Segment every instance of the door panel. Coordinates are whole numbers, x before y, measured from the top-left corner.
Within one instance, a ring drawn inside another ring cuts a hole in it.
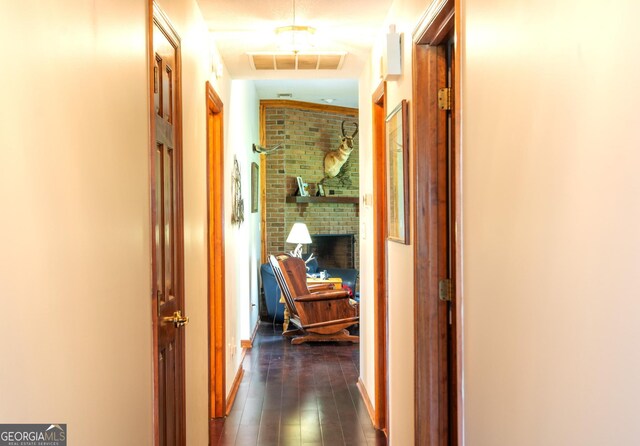
[[[177,314],[184,311],[182,251],[183,247],[181,173],[180,109],[179,104],[180,45],[179,40],[162,14],[154,7],[152,31],[153,100],[152,111],[153,134],[154,138],[151,165],[153,252],[153,293],[155,313],[153,317],[157,356],[155,362],[155,374],[157,381],[157,444],[170,446],[185,445],[184,345],[184,323],[176,321]]]

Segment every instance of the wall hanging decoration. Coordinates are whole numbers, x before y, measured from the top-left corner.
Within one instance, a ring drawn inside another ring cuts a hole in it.
[[[244,206],[241,189],[241,176],[238,162],[236,157],[234,155],[234,164],[231,181],[232,205],[232,211],[231,220],[232,224],[240,226],[244,220]]]
[[[341,139],[341,144],[337,149],[328,151],[325,156],[323,161],[324,167],[324,177],[319,183],[326,187],[337,186],[348,188],[352,186],[350,156],[354,148],[355,137],[358,133],[358,122],[348,122],[344,120],[341,125],[342,134]],[[345,124],[353,128],[353,132],[350,137],[345,128]]]
[[[296,178],[297,190],[295,195],[304,196],[309,196],[308,189],[308,184],[303,181],[302,177],[297,176],[299,177]]]
[[[325,176],[329,178],[336,177],[340,172],[342,167],[345,163],[353,150],[353,140],[358,132],[358,122],[352,122],[350,123],[355,129],[351,136],[348,136],[345,129],[345,125],[346,121],[342,121],[342,134],[340,146],[335,150],[329,151],[324,158],[324,166]]]
[[[253,162],[251,166],[251,212],[253,213],[258,212],[259,204],[259,193],[260,195],[259,187],[260,183],[259,182],[259,177],[260,171],[259,167],[257,163]]]
[[[388,235],[389,240],[405,244],[409,244],[409,202],[408,141],[408,102],[403,100],[386,118],[387,167]]]

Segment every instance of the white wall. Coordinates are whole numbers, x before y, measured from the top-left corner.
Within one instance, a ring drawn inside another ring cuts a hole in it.
[[[116,434],[120,445],[149,445],[152,439],[152,355],[150,277],[150,225],[148,161],[148,90],[146,44],[146,1],[40,1],[0,2],[0,35],[5,63],[0,78],[0,134],[3,138],[0,147],[0,299],[3,315],[0,332],[0,419],[4,423],[68,423],[70,444],[112,445]]]
[[[371,97],[377,85],[371,77],[371,62],[368,62],[359,81],[359,163],[360,181],[359,185],[360,195],[360,269],[359,273],[360,301],[360,376],[372,404],[375,404],[375,381],[374,304],[373,298],[374,288],[374,281],[373,270],[374,266],[373,233],[373,207],[370,201],[365,202],[364,197],[368,195],[367,200],[371,199],[373,188],[372,131]]]
[[[388,290],[389,312],[388,316],[389,356],[389,441],[391,445],[411,445],[414,441],[414,344],[413,305],[413,273],[414,263],[413,228],[410,222],[410,245],[404,245],[388,241]],[[402,59],[402,75],[389,78],[387,82],[387,112],[392,111],[404,98],[412,104],[412,93],[411,34],[427,6],[424,1],[412,0],[396,0],[392,5],[372,52],[371,63],[360,78],[360,93],[361,155],[361,195],[372,194],[373,188],[371,176],[372,168],[371,156],[364,156],[366,148],[371,148],[371,114],[373,93],[381,81],[379,69],[383,41],[390,24],[394,24],[397,32],[403,34]],[[361,242],[361,259],[370,259],[361,262],[361,274],[363,331],[361,353],[361,377],[373,402],[375,398],[373,350],[373,301],[366,298],[373,295],[373,240],[372,236],[373,222],[373,208],[361,208],[361,223],[366,226],[367,238]],[[411,128],[409,144],[413,143]],[[410,172],[414,169],[410,158]],[[410,221],[414,218],[412,208]],[[410,200],[414,194],[410,190]]]
[[[640,3],[625,0],[607,8],[598,2],[543,0],[535,2],[515,2],[507,0],[463,0],[465,55],[463,59],[463,169],[465,341],[465,388],[466,444],[475,446],[522,445],[631,445],[640,442],[640,425],[636,420],[640,407],[640,357],[637,352],[640,335],[640,304],[637,281],[640,276],[640,149],[640,120],[637,108],[640,98],[637,81],[640,77],[638,18]]]
[[[5,45],[5,55],[12,64],[2,71],[0,125],[3,142],[0,152],[0,201],[4,216],[0,219],[1,271],[0,298],[6,317],[0,327],[0,357],[5,358],[0,364],[0,418],[5,422],[67,422],[72,444],[113,444],[112,427],[117,425],[120,444],[142,445],[152,443],[152,338],[151,334],[148,157],[147,1],[64,1],[4,3],[0,8],[0,38],[15,45]],[[248,249],[234,253],[235,234],[227,227],[227,307],[232,309],[226,328],[235,337],[235,352],[257,322],[257,309],[249,306],[258,300],[257,278],[246,273],[251,265],[256,273],[259,256],[259,214],[250,214],[250,141],[258,141],[258,111],[254,85],[246,82],[232,87],[227,71],[219,81],[210,77],[210,38],[195,0],[160,0],[160,4],[182,40],[185,266],[186,313],[191,318],[186,330],[187,444],[208,443],[208,385],[206,209],[206,127],[205,82],[210,79],[225,105],[226,190],[228,198],[232,152],[242,160],[247,221],[243,228]],[[238,368],[239,354],[228,360],[229,388]],[[229,122],[242,116],[248,130]]]
[[[259,143],[259,102],[254,83],[250,81],[236,80],[231,82],[230,99],[225,105],[225,116],[228,120],[225,140],[225,235],[226,301],[227,379],[227,390],[230,390],[242,359],[240,344],[241,340],[249,340],[258,319],[258,275],[260,259],[260,213],[251,213],[251,163],[255,162],[259,165],[259,155],[252,152],[252,143]],[[231,175],[234,163],[234,156],[238,159],[241,177],[241,188],[244,205],[244,222],[240,225],[231,225],[232,202],[231,195]]]
[[[227,344],[235,340],[236,351],[229,362],[228,379],[227,385],[230,386],[238,368],[241,357],[239,350],[240,341],[250,339],[258,319],[258,276],[260,265],[260,212],[251,213],[251,162],[260,165],[259,155],[254,153],[250,145],[260,143],[260,103],[253,81],[235,80],[231,82],[230,102],[226,108],[229,121],[229,128],[226,139],[226,154],[225,162],[228,167],[228,199],[226,204],[227,214],[225,232],[226,279],[227,295],[234,298],[228,300],[227,313]],[[244,201],[244,222],[239,226],[231,226],[231,173],[234,155],[237,158],[242,182],[242,197]],[[231,319],[237,324],[230,324]]]

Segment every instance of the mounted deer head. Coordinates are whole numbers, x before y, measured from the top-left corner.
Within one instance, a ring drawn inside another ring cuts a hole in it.
[[[336,177],[349,157],[353,149],[353,138],[358,134],[358,123],[354,122],[348,123],[356,128],[351,136],[347,136],[345,129],[345,125],[346,121],[342,121],[342,133],[341,144],[338,149],[328,152],[324,159],[324,169],[326,177],[331,178]]]

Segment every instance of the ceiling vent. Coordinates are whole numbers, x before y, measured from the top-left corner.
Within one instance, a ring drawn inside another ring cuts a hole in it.
[[[248,53],[251,66],[254,70],[337,70],[341,69],[347,52],[334,52],[331,53]]]

